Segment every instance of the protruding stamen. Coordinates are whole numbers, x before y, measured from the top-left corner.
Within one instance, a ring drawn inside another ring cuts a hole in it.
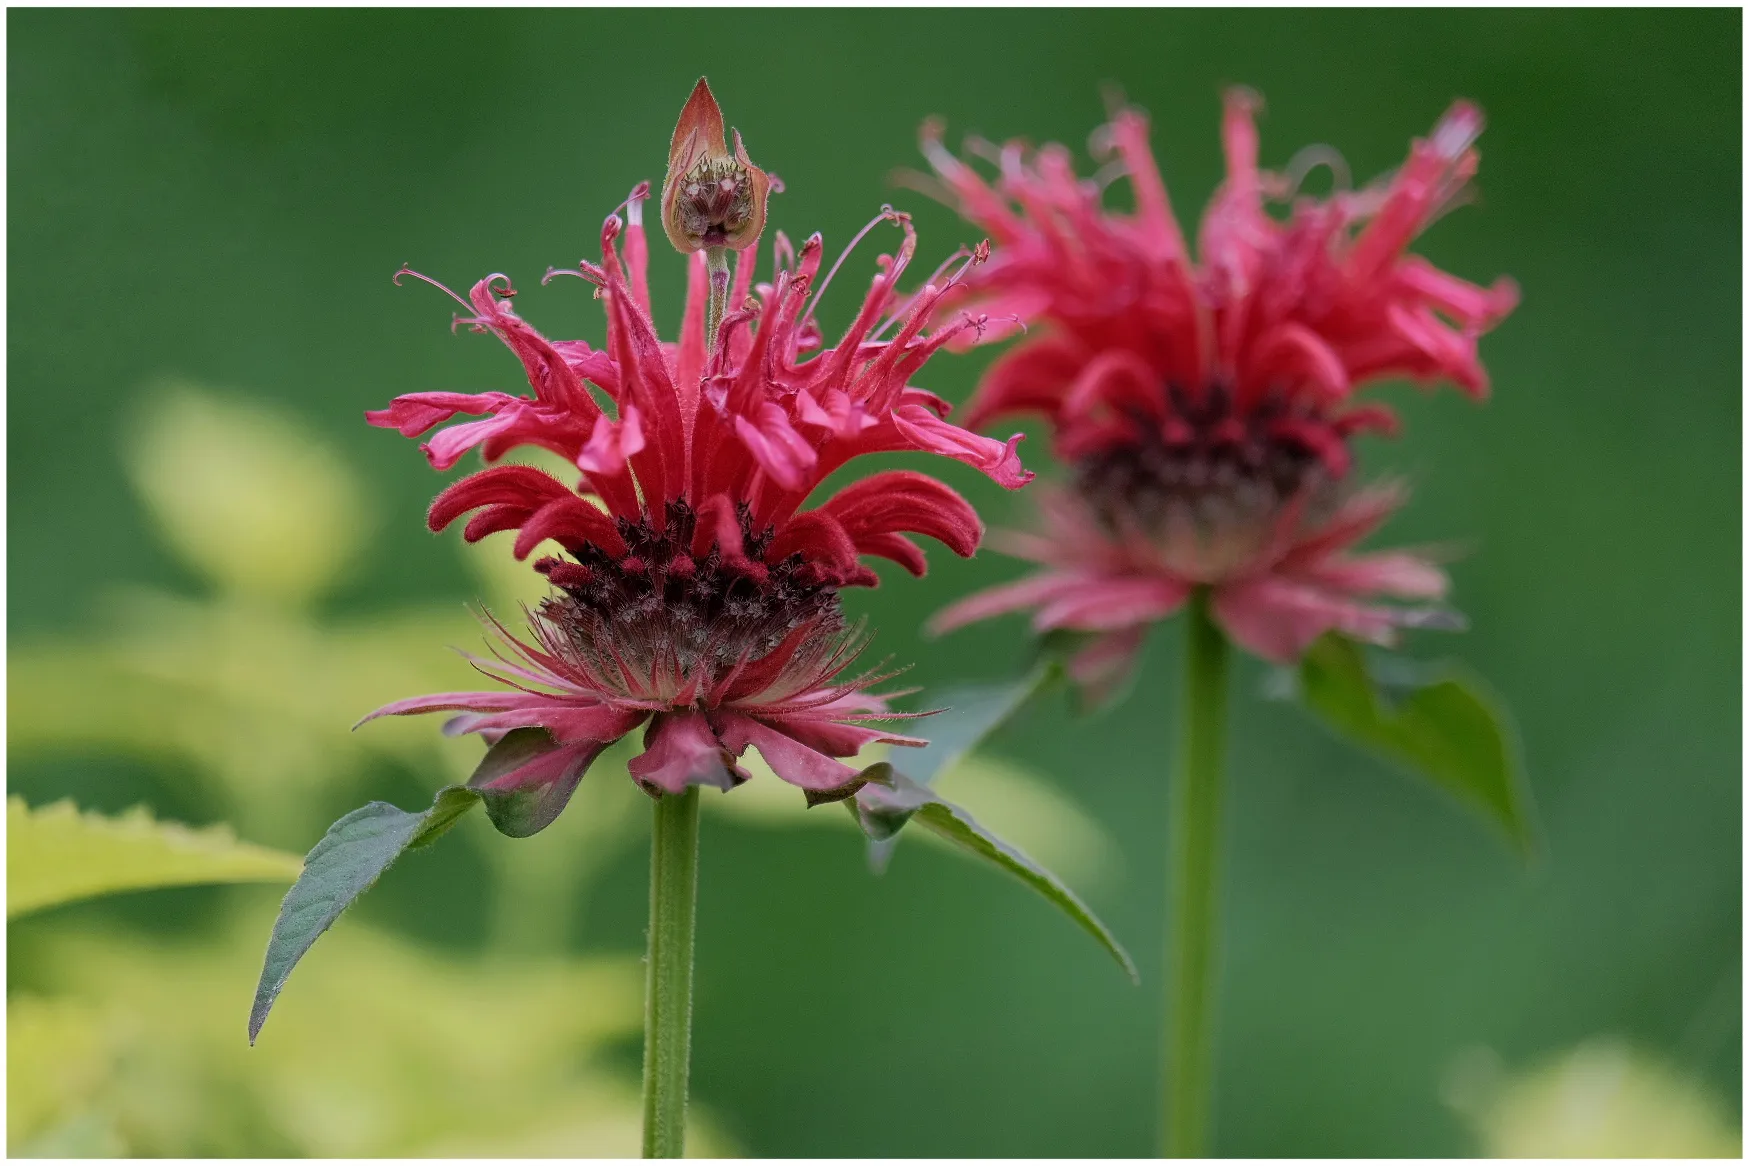
[[[904,217],[889,204],[883,204],[880,213],[866,224],[852,239],[814,291],[811,301],[803,317],[803,322],[814,317],[820,301],[839,270],[851,253],[870,232],[879,224],[887,221],[898,223]]]
[[[393,275],[393,281],[396,286],[401,286],[401,276],[409,275],[439,289],[459,303],[471,313],[474,309],[473,305],[466,299],[444,284],[404,265]]]

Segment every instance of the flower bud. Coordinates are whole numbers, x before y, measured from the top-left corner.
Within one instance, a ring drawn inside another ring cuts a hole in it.
[[[705,79],[700,78],[682,111],[671,141],[668,167],[662,193],[662,222],[671,243],[684,254],[719,246],[741,251],[756,242],[763,228],[771,178],[750,161],[737,130],[732,155],[726,146],[723,115]]]

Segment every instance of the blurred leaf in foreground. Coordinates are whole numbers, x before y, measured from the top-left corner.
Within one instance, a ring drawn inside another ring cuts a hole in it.
[[[1500,1158],[1741,1158],[1742,1139],[1728,1108],[1700,1079],[1614,1038],[1596,1038],[1524,1072],[1507,1074],[1492,1051],[1480,1048],[1466,1053],[1449,1073],[1444,1092],[1448,1103],[1470,1121],[1486,1156]]]
[[[106,752],[157,761],[225,799],[220,813],[260,838],[305,842],[321,823],[308,819],[314,793],[353,781],[384,757],[459,781],[479,758],[476,746],[423,733],[415,724],[389,724],[368,735],[349,731],[360,714],[408,691],[466,685],[471,669],[448,648],[477,648],[481,633],[460,592],[447,604],[397,608],[346,619],[321,619],[311,608],[340,578],[361,544],[369,495],[351,469],[296,418],[235,398],[181,383],[148,400],[122,451],[133,483],[168,546],[210,586],[212,596],[192,597],[125,585],[106,591],[87,634],[9,646],[9,747],[17,754]],[[502,571],[485,580],[488,606],[509,607],[545,588],[539,576],[518,562],[519,580]]]
[[[287,881],[297,878],[302,866],[297,856],[238,841],[230,828],[222,825],[199,829],[155,820],[143,806],[115,818],[79,811],[69,799],[31,811],[20,797],[11,797],[7,806],[7,917],[91,896],[163,886],[250,881]]]
[[[642,1022],[642,974],[636,958],[484,957],[446,953],[359,926],[336,931],[300,972],[300,989],[281,1002],[272,1039],[251,1048],[237,1027],[260,956],[258,913],[243,912],[233,927],[190,945],[117,931],[59,930],[33,938],[33,965],[101,1023],[110,1051],[108,1075],[96,1089],[84,1088],[59,1109],[60,1123],[75,1129],[92,1114],[106,1115],[130,1156],[219,1156],[414,1157],[485,1152],[497,1155],[636,1156],[640,1140],[637,1085],[602,1063],[607,1046],[635,1036]],[[701,1114],[696,1153],[734,1152]],[[8,1088],[15,1107],[29,1088],[15,1052]]]
[[[336,581],[370,531],[370,495],[348,465],[327,444],[293,417],[237,395],[216,393],[185,382],[165,384],[149,395],[123,446],[123,461],[134,486],[169,546],[192,567],[227,591],[270,602],[298,605],[310,601]]]
[[[80,1001],[45,999],[15,992],[7,1000],[7,1133],[9,1153],[18,1157],[114,1157],[126,1152],[118,1137],[99,1114],[92,1111],[92,1103],[114,1069],[115,1053],[95,1010]]]

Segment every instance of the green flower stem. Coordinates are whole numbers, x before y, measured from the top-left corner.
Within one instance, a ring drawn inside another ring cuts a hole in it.
[[[1171,784],[1169,862],[1171,914],[1164,1112],[1164,1157],[1198,1157],[1204,1155],[1211,1105],[1213,991],[1217,934],[1217,889],[1228,660],[1228,642],[1210,618],[1208,592],[1199,590],[1188,605],[1185,629],[1185,668],[1180,746]]]
[[[699,791],[695,785],[679,795],[664,795],[656,801],[653,819],[650,910],[646,989],[643,1157],[648,1158],[683,1157],[690,1053],[699,820]]]
[[[707,351],[714,352],[717,342],[717,336],[724,314],[729,291],[730,274],[726,246],[706,247],[707,267],[709,278],[709,290],[706,309],[705,328]]]

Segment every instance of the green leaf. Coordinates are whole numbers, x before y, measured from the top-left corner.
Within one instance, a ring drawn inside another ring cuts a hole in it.
[[[1498,702],[1478,681],[1451,665],[1405,667],[1404,662],[1371,669],[1359,645],[1333,633],[1321,638],[1305,655],[1299,671],[1298,693],[1303,704],[1340,734],[1421,776],[1427,777],[1497,825],[1522,855],[1530,856],[1537,848],[1534,808],[1508,718]]]
[[[966,810],[945,800],[925,786],[895,772],[884,762],[863,771],[868,783],[858,792],[852,809],[871,840],[890,840],[903,825],[913,820],[936,835],[972,855],[991,862],[1019,878],[1060,909],[1097,940],[1137,984],[1140,976],[1129,954],[1084,902],[1053,874],[1024,853],[983,828]]]
[[[143,806],[113,818],[79,811],[69,799],[31,811],[21,797],[8,798],[7,845],[7,917],[87,897],[155,887],[209,883],[289,880],[297,877],[301,866],[295,855],[238,841],[228,826],[196,828],[155,820]]]
[[[946,690],[940,699],[947,710],[922,722],[930,743],[926,748],[905,751],[905,773],[915,782],[928,786],[983,743],[1035,696],[1053,685],[1062,675],[1060,664],[1047,659],[1019,680],[999,684],[964,686]]]
[[[303,872],[286,896],[275,922],[249,1017],[249,1037],[252,1045],[293,968],[319,937],[406,850],[427,845],[449,829],[465,813],[481,800],[481,794],[462,785],[440,789],[429,809],[413,814],[385,802],[373,802],[338,819],[305,859]]]
[[[972,753],[1035,696],[1052,686],[1063,675],[1060,663],[1046,658],[1019,680],[999,684],[967,686],[946,690],[941,697],[946,711],[928,719],[926,729],[930,744],[922,749],[907,750],[903,760],[905,776],[926,788]],[[870,837],[869,862],[877,873],[885,870],[897,841],[897,833],[909,816],[890,809],[876,812],[874,820],[857,815]],[[882,799],[878,792],[870,800]]]

